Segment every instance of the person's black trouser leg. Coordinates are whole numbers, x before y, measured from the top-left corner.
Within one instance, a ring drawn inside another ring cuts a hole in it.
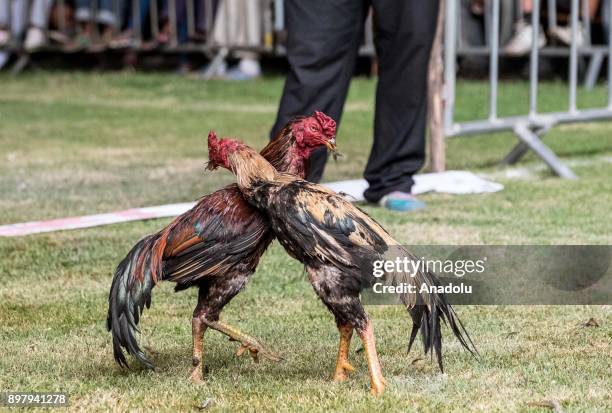
[[[285,19],[288,32],[287,47],[287,55],[290,66],[279,108],[277,118],[271,132],[271,138],[275,137],[289,120],[296,115],[309,115],[315,110],[323,111],[339,123],[351,78],[353,74],[355,62],[362,35],[367,5],[367,1],[361,0],[285,0]],[[327,156],[326,150],[319,150],[312,155],[306,178],[317,183],[322,177]]]
[[[364,175],[370,186],[363,195],[369,202],[377,202],[385,195],[394,191],[410,192],[413,184],[412,176],[423,166],[425,157],[425,134],[427,115],[427,74],[431,45],[435,34],[438,9],[438,0],[372,0],[376,28],[375,42],[379,63],[379,78],[377,88],[374,133],[374,141]]]

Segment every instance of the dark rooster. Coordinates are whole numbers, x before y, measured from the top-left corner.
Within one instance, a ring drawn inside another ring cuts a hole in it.
[[[191,378],[197,381],[202,379],[202,359],[203,335],[208,326],[241,343],[237,355],[247,352],[257,361],[258,354],[276,361],[279,357],[264,348],[258,340],[219,320],[219,315],[225,305],[243,288],[249,277],[255,270],[261,256],[274,238],[267,219],[245,201],[236,185],[231,185],[199,199],[195,207],[175,219],[164,229],[139,241],[117,267],[110,290],[107,328],[112,332],[114,356],[119,365],[128,366],[122,347],[148,368],[155,368],[139,346],[135,335],[140,316],[145,306],[150,307],[152,288],[161,280],[176,282],[176,292],[194,286],[199,288],[198,301],[192,318],[193,350],[193,371]],[[313,150],[321,146],[335,144],[335,122],[323,113],[315,112],[312,116],[293,119],[260,153],[277,168],[304,177],[307,159]]]
[[[358,296],[362,290],[372,285],[374,277],[371,272],[363,271],[362,263],[383,259],[392,247],[411,259],[417,258],[403,248],[376,222],[365,213],[338,194],[322,186],[305,181],[294,175],[279,172],[254,150],[236,140],[228,139],[218,140],[212,132],[209,136],[209,168],[223,167],[232,171],[237,177],[237,184],[247,201],[266,214],[279,241],[290,255],[305,264],[307,274],[316,293],[334,316],[341,336],[333,379],[337,381],[345,380],[353,367],[349,364],[348,353],[353,329],[357,332],[363,343],[371,380],[371,389],[374,394],[382,394],[385,384],[376,350],[373,327]],[[462,345],[474,355],[476,350],[465,329],[443,295],[435,293],[418,293],[422,285],[431,286],[440,285],[432,273],[419,272],[415,275],[400,272],[388,275],[396,286],[400,282],[414,285],[417,292],[400,295],[414,322],[409,347],[420,327],[426,352],[431,349],[435,352],[441,368],[441,321],[447,323]]]

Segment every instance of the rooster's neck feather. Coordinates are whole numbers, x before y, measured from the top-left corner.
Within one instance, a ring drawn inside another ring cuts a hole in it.
[[[238,187],[242,190],[250,190],[255,182],[266,181],[273,181],[277,176],[277,171],[267,160],[251,148],[245,147],[231,153],[228,158],[231,170],[236,175]]]
[[[292,174],[304,178],[306,171],[306,166],[309,155],[309,152],[299,148],[292,131],[291,124],[283,129],[260,153],[278,171]]]

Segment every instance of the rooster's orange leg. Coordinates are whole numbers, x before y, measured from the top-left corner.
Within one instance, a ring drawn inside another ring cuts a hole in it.
[[[380,395],[384,392],[385,384],[385,380],[382,374],[379,360],[376,349],[372,323],[368,320],[365,328],[360,331],[358,330],[359,335],[363,343],[370,376],[371,382],[371,392],[375,395]]]
[[[193,317],[192,321],[193,355],[192,361],[194,369],[190,376],[190,379],[196,382],[201,382],[203,379],[203,369],[204,365],[203,360],[203,335],[207,328],[207,327],[200,317]]]
[[[347,326],[337,326],[340,334],[340,339],[337,360],[335,371],[333,377],[333,381],[338,382],[345,381],[348,377],[348,373],[354,371],[354,369],[350,364],[348,360],[349,348],[353,330],[351,326],[345,325]]]

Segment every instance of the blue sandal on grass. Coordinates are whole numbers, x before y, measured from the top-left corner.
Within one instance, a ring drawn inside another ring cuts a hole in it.
[[[384,196],[379,202],[380,205],[388,209],[393,211],[404,212],[408,212],[417,210],[425,208],[426,204],[418,199],[412,195],[408,193],[399,191],[394,191]]]

